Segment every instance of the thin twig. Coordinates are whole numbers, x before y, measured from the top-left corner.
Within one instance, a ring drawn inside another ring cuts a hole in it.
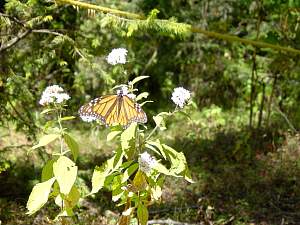
[[[10,100],[9,98],[8,101],[9,104],[17,115],[23,122],[25,124],[27,125],[25,126],[31,127],[31,125],[23,118],[21,114],[14,106]]]
[[[297,133],[298,132],[294,126],[292,124],[285,114],[278,108],[280,107],[275,107],[276,111],[284,118],[289,126],[293,131],[293,132]]]
[[[267,117],[267,123],[266,121],[267,127],[269,127],[270,123],[271,108],[272,106],[273,98],[275,91],[276,86],[278,77],[276,73],[273,80],[271,94],[268,102]]]
[[[142,72],[140,76],[143,76],[149,67],[155,59],[157,55],[157,50],[156,48],[148,62],[145,66],[143,71]]]

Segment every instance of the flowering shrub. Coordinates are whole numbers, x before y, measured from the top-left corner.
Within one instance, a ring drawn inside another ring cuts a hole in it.
[[[127,50],[123,48],[116,48],[118,49],[113,49],[109,54],[106,59],[107,59],[107,62],[112,65],[121,64],[125,64],[126,62]]]
[[[94,194],[104,188],[112,192],[112,200],[125,208],[117,224],[129,224],[131,217],[136,216],[140,225],[146,225],[148,220],[148,206],[161,199],[164,176],[181,177],[192,183],[192,181],[184,154],[175,150],[158,139],[153,137],[154,132],[166,130],[164,119],[178,112],[177,105],[181,110],[190,98],[190,92],[181,87],[173,90],[172,99],[176,106],[174,112],[162,112],[152,118],[156,125],[150,133],[146,126],[138,122],[146,122],[147,118],[131,120],[124,127],[117,123],[109,126],[110,131],[107,136],[107,141],[116,140],[118,144],[111,157],[100,166],[95,167],[92,178],[92,189],[90,194]],[[47,88],[43,93],[40,103],[48,108],[41,113],[53,113],[56,117],[56,127],[46,129],[47,134],[41,138],[38,144],[31,148],[35,149],[44,146],[56,140],[60,140],[60,152],[54,153],[52,158],[45,165],[42,172],[42,182],[35,185],[31,193],[27,204],[28,214],[33,214],[47,202],[49,198],[53,198],[55,202],[61,209],[57,219],[63,216],[72,216],[74,208],[81,197],[79,189],[75,184],[77,176],[77,167],[75,163],[78,156],[79,146],[75,140],[62,125],[63,121],[75,118],[73,117],[62,117],[64,103],[70,98],[61,87],[55,85]],[[116,113],[111,118],[118,119],[120,110],[126,110],[123,98],[127,97],[134,101],[136,108],[130,109],[132,114],[136,109],[139,116],[141,106],[147,102],[137,103],[148,96],[146,92],[136,95],[132,93],[138,90],[133,87],[138,82],[148,77],[142,76],[136,78],[127,85],[118,86],[117,95],[111,95],[111,99],[116,98],[115,102],[107,109],[107,113],[99,121],[108,126],[107,119],[111,113]],[[98,111],[93,109],[99,98],[92,101],[78,111],[85,122],[92,122],[99,119]],[[108,63],[113,65],[125,63],[127,51],[114,49],[108,57]],[[68,149],[64,149],[64,141]],[[114,110],[116,105],[118,105],[118,110]],[[81,112],[87,110],[87,115]],[[72,160],[68,157],[71,152]]]

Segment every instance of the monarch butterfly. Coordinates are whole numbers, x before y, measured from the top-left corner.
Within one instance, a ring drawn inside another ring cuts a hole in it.
[[[133,122],[146,123],[147,121],[147,117],[145,113],[141,108],[141,106],[129,97],[128,98],[127,92],[128,92],[127,88],[123,88],[119,90],[118,89],[117,94],[113,95],[107,95],[97,98],[86,104],[82,106],[79,110],[79,114],[82,119],[89,122],[95,120],[99,119],[104,125],[109,126],[115,124],[119,124],[126,128]]]

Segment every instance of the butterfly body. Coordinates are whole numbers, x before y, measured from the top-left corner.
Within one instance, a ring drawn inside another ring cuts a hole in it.
[[[104,125],[109,126],[116,124],[119,124],[126,128],[133,122],[143,123],[147,123],[147,117],[145,113],[141,108],[139,104],[135,102],[120,90],[116,95],[108,95],[102,96],[93,100],[87,104],[83,105],[78,112],[82,119],[89,121],[96,120],[100,120]]]

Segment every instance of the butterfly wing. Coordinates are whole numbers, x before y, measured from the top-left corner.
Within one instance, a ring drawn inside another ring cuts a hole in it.
[[[123,104],[122,111],[124,111],[123,114],[125,114],[125,117],[129,126],[132,122],[145,123],[147,122],[147,117],[145,112],[144,112],[139,104],[134,102],[132,99],[125,95],[124,97],[123,95]]]
[[[133,122],[147,123],[147,117],[145,113],[140,106],[127,96],[126,95],[122,96],[118,95],[107,95],[95,99],[91,101],[91,102],[87,104],[82,106],[79,111],[79,114],[83,120],[87,121],[91,121],[99,119],[101,122],[107,126],[110,126],[114,124],[119,124],[126,128]]]

